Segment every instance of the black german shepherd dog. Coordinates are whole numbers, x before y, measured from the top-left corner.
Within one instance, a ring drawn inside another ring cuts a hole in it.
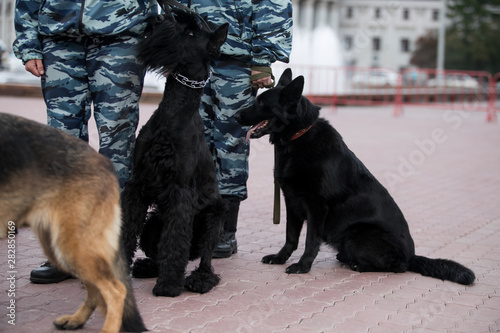
[[[167,14],[157,16],[139,46],[139,58],[147,67],[167,76],[167,80],[163,97],[159,107],[140,131],[136,143],[132,176],[126,185],[122,197],[122,203],[124,216],[123,237],[127,257],[130,265],[137,246],[137,239],[140,234],[140,245],[147,257],[135,261],[131,272],[134,277],[158,277],[152,293],[157,296],[178,296],[184,287],[194,292],[205,293],[218,284],[220,279],[213,271],[211,263],[212,253],[221,235],[225,206],[218,189],[214,163],[204,138],[204,128],[201,117],[198,112],[205,82],[210,76],[209,63],[220,54],[220,47],[225,41],[229,25],[225,24],[212,31],[201,25],[198,16],[190,11],[173,10]],[[185,279],[185,271],[188,261],[201,258],[199,267]]]
[[[468,285],[473,283],[475,276],[471,270],[453,261],[444,259],[432,259],[415,255],[414,244],[406,221],[402,213],[388,192],[346,145],[337,131],[324,119],[319,117],[319,108],[302,95],[304,79],[301,75],[293,80],[291,70],[287,68],[276,87],[261,94],[253,106],[242,111],[236,116],[241,125],[254,126],[248,135],[254,139],[268,134],[276,149],[275,176],[285,196],[287,220],[285,244],[278,253],[263,257],[262,262],[270,264],[284,264],[297,247],[303,223],[307,220],[307,236],[305,250],[300,260],[286,268],[286,273],[305,273],[309,271],[323,241],[338,250],[337,259],[359,272],[370,271],[398,272],[412,271],[424,275]]]

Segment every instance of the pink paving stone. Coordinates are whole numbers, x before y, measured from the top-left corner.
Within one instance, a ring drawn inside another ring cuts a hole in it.
[[[273,312],[266,318],[265,323],[274,327],[278,327],[285,328],[290,325],[299,324],[302,319],[310,317],[310,314],[305,314],[299,311],[295,311],[292,306],[292,308],[284,308],[278,311]]]
[[[410,312],[403,310],[398,310],[396,314],[390,314],[386,322],[384,319],[381,323],[387,322],[392,324],[394,325],[398,325],[404,327],[415,327],[421,325],[423,318],[423,317],[415,313]]]
[[[311,298],[312,299],[306,299],[300,303],[296,302],[293,305],[293,310],[296,311],[302,312],[305,314],[310,314],[311,316],[316,313],[322,313],[325,308],[329,306],[330,306],[330,304],[323,302],[321,302]]]
[[[303,329],[302,326],[298,326],[292,325],[288,327],[287,328],[278,330],[274,330],[273,333],[311,333],[311,331],[307,329]]]
[[[456,324],[454,324],[462,319],[457,316],[455,319],[442,320],[444,319],[441,317],[436,316],[432,316],[430,317],[426,317],[422,318],[422,324],[420,325],[416,325],[417,328],[431,329],[444,331],[455,328]]]
[[[445,303],[441,304],[432,302],[432,303],[421,301],[417,301],[407,305],[405,311],[405,312],[409,312],[414,314],[422,318],[429,317],[433,315],[442,315],[445,310]]]
[[[347,318],[345,322],[337,324],[332,328],[325,330],[325,333],[330,332],[360,332],[358,333],[368,332],[369,328],[371,325],[365,322],[361,321],[359,321],[355,318]],[[374,326],[377,323],[373,323]]]
[[[378,323],[378,325],[374,327],[370,327],[369,329],[369,333],[400,333],[405,332],[405,329],[400,326],[394,325],[387,323]]]
[[[210,333],[233,332],[252,332],[248,330],[245,330],[246,326],[242,322],[235,318],[224,317],[220,320],[216,322],[211,322],[204,326],[200,328],[195,328],[188,331],[191,333]]]
[[[379,309],[375,304],[374,306],[370,306],[356,313],[355,318],[357,320],[373,324],[373,323],[377,323],[381,321],[386,321],[391,314],[393,315],[396,314],[396,311],[388,311],[383,309]]]
[[[191,299],[184,301],[175,302],[170,304],[170,300],[167,298],[165,298],[166,302],[165,306],[161,307],[156,311],[167,311],[173,313],[185,314],[189,314],[193,312],[198,312],[204,309],[204,308],[214,304],[211,302],[206,302],[199,300]]]
[[[500,311],[498,308],[492,309],[494,308],[489,308],[480,306],[474,309],[471,309],[470,314],[471,319],[484,321],[486,322],[499,324],[500,320]]]
[[[471,307],[470,305],[464,305],[452,303],[447,303],[443,309],[443,312],[439,314],[441,318],[442,317],[447,317],[453,319],[463,318],[466,319],[470,317],[470,313]]]
[[[497,243],[500,238],[500,175],[497,170],[500,163],[500,132],[498,123],[486,123],[484,113],[470,113],[456,129],[443,118],[447,111],[422,108],[405,108],[405,114],[399,118],[392,118],[390,108],[339,107],[335,113],[324,107],[322,114],[336,126],[348,144],[394,196],[407,218],[416,243],[417,253],[433,257],[442,256],[453,259],[474,269],[478,278],[474,286],[463,286],[426,277],[413,273],[355,273],[335,260],[335,250],[323,246],[309,274],[289,275],[283,272],[288,265],[298,260],[304,249],[305,233],[303,229],[299,248],[285,265],[274,266],[260,263],[262,256],[279,251],[285,240],[284,203],[282,207],[282,223],[276,227],[272,223],[272,188],[273,150],[266,139],[252,141],[250,164],[249,197],[242,203],[238,231],[239,253],[228,259],[213,260],[215,272],[221,275],[221,283],[211,292],[201,295],[185,291],[177,298],[154,297],[151,292],[156,279],[133,279],[134,291],[147,326],[153,332],[183,333],[188,332],[233,332],[240,327],[242,332],[285,332],[289,333],[316,332],[362,332],[458,332],[463,333],[500,331],[500,320],[498,299],[500,294],[500,251]],[[60,312],[71,312],[81,304],[86,294],[78,280],[43,286],[30,284],[29,272],[44,262],[45,258],[33,233],[28,229],[21,229],[16,239],[18,246],[17,299],[19,303],[19,320],[15,332],[53,332],[52,322]],[[416,166],[414,174],[391,187],[386,173],[397,174],[402,158],[406,159],[418,148],[414,141],[426,139],[435,128],[442,128],[448,137],[423,164]],[[23,115],[44,122],[45,118],[43,102],[39,99],[0,97],[0,110]],[[100,331],[104,318],[96,313],[80,333]],[[11,332],[5,320],[6,298],[0,298],[0,332]],[[140,126],[149,118],[157,105],[142,104]],[[90,121],[91,145],[96,148],[97,138],[94,123]],[[0,239],[0,253],[6,253],[6,242]],[[0,270],[7,272],[6,260],[0,260]],[[197,266],[198,262],[189,263],[188,271]],[[437,311],[426,311],[426,307],[437,307]],[[7,284],[1,281],[0,288],[6,289]]]
[[[181,317],[175,318],[169,322],[167,326],[167,330],[172,329],[180,330],[185,332],[195,328],[200,328],[204,327],[207,323],[207,318],[203,316],[198,312]]]
[[[238,304],[234,304],[228,301],[226,302],[221,302],[215,305],[205,307],[201,312],[200,310],[200,315],[202,315],[206,318],[216,318],[223,315],[228,316],[232,316],[238,311],[244,310],[249,306],[241,306]]]
[[[334,289],[325,289],[327,290],[320,291],[319,290],[317,294],[315,294],[314,298],[316,301],[320,301],[328,304],[333,305],[335,302],[343,300],[346,296],[344,294]]]
[[[301,322],[295,325],[310,332],[318,332],[323,330],[329,328],[333,327],[336,323],[341,323],[344,319],[340,316],[334,317],[330,315],[326,315],[322,313],[315,313],[309,318],[305,318],[300,321]],[[294,325],[290,326],[293,327]]]
[[[455,324],[455,328],[450,328],[449,332],[457,333],[472,332],[476,333],[477,332],[493,332],[498,331],[496,323],[490,331],[490,329],[491,323],[481,321],[477,321],[470,318],[465,319],[467,320],[456,322]]]
[[[484,300],[484,296],[466,293],[460,293],[460,295],[452,297],[451,303],[465,305],[465,306],[474,307],[482,305]]]

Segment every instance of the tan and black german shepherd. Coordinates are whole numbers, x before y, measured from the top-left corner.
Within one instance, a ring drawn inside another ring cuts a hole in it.
[[[6,237],[14,225],[25,223],[31,226],[37,236],[48,259],[60,269],[70,273],[81,280],[87,291],[87,298],[81,307],[73,314],[57,318],[53,324],[59,329],[74,329],[81,328],[96,308],[100,308],[106,316],[102,332],[117,332],[121,329],[127,331],[138,332],[147,330],[138,311],[129,280],[129,268],[125,261],[120,240],[121,224],[121,215],[119,185],[111,162],[90,147],[83,141],[61,131],[20,117],[0,113],[0,237]]]

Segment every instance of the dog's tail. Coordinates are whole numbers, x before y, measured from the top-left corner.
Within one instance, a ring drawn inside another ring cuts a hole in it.
[[[117,253],[117,257],[115,261],[115,271],[119,280],[123,283],[126,288],[126,296],[123,310],[121,331],[129,332],[141,332],[148,331],[138,310],[131,284],[129,272],[129,266],[126,261],[122,245]]]
[[[424,275],[444,280],[448,280],[465,285],[472,285],[475,279],[475,274],[468,268],[456,262],[445,259],[432,259],[421,256],[415,256],[409,260],[409,270]]]

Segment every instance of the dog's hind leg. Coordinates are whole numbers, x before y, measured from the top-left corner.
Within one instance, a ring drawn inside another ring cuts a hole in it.
[[[121,236],[122,238],[125,254],[128,265],[131,265],[137,246],[138,237],[141,233],[146,217],[148,208],[148,204],[144,202],[141,193],[141,184],[133,179],[131,179],[126,185],[122,194],[122,202],[123,220]]]
[[[112,267],[112,261],[116,259],[116,252],[110,245],[105,243],[106,236],[100,237],[96,236],[97,240],[96,244],[92,245],[88,248],[83,244],[73,244],[70,255],[68,250],[61,246],[61,251],[66,253],[62,259],[69,271],[73,272],[83,283],[87,291],[87,297],[82,306],[72,315],[68,315],[60,317],[54,321],[54,325],[60,329],[75,329],[83,326],[96,307],[102,309],[106,316],[102,332],[118,332],[121,326],[125,298],[127,293],[126,288],[123,283],[116,278],[116,274]]]
[[[221,198],[205,210],[205,211],[200,214],[201,223],[204,223],[204,231],[202,243],[200,245],[200,265],[186,278],[185,285],[186,288],[191,291],[201,293],[206,293],[215,287],[220,281],[220,277],[214,273],[212,265],[212,254],[220,238],[225,210],[225,206]]]
[[[375,225],[367,223],[359,223],[348,228],[340,240],[338,260],[350,266],[352,270],[361,272],[372,271],[394,272],[396,273],[405,272],[408,268],[408,263],[407,254],[396,237],[390,233],[383,230]]]
[[[86,322],[90,316],[94,311],[98,304],[104,302],[99,300],[100,296],[98,290],[92,285],[84,282],[84,286],[87,292],[87,296],[84,302],[76,312],[72,315],[65,315],[60,317],[56,319],[53,323],[56,328],[60,330],[74,330],[83,327]]]
[[[115,278],[110,280],[101,278],[101,279],[95,282],[96,287],[101,295],[105,305],[105,321],[101,333],[108,332],[118,332],[122,324],[123,312],[124,305],[127,292],[126,287],[120,281]]]
[[[118,332],[122,324],[123,311],[128,288],[117,278],[118,272],[113,267],[113,262],[117,260],[117,249],[115,249],[104,241],[106,235],[97,239],[96,246],[92,246],[88,248],[81,244],[74,246],[71,258],[67,257],[64,260],[72,259],[67,263],[69,268],[83,283],[87,291],[87,297],[84,303],[73,315],[60,317],[54,323],[55,326],[62,329],[74,329],[83,326],[95,308],[101,309],[105,315],[105,322],[101,332]],[[101,248],[96,248],[98,243]]]

